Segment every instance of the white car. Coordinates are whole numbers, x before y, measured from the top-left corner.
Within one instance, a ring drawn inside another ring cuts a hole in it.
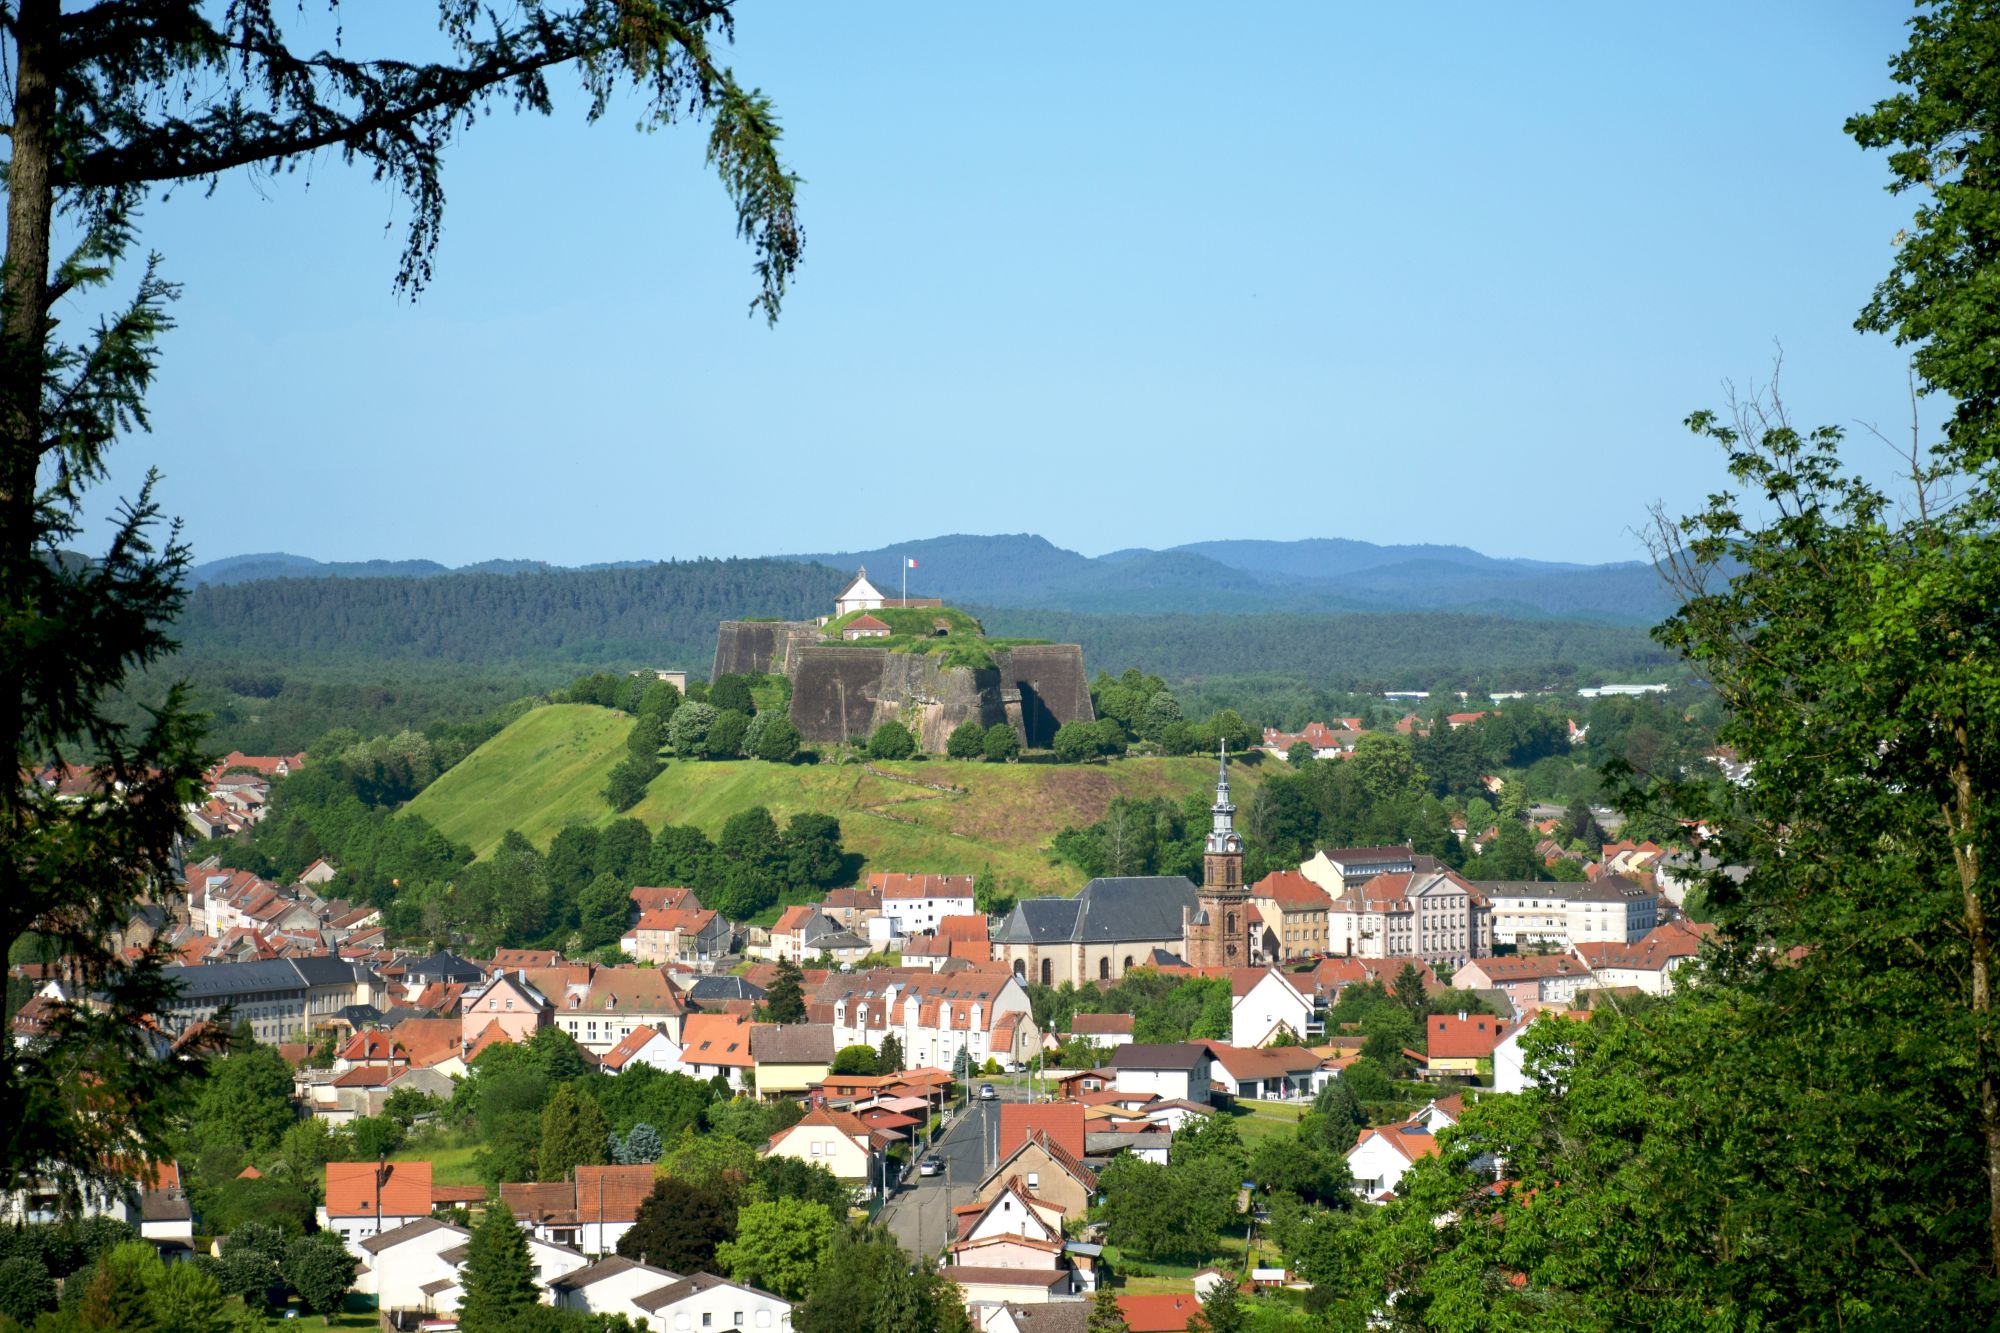
[[[991,1100],[996,1099],[997,1093],[993,1085],[989,1083],[983,1083],[979,1086],[978,1097],[982,1100]]]

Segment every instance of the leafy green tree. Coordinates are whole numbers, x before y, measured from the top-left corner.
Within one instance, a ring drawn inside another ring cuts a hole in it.
[[[224,1294],[216,1278],[204,1269],[188,1263],[165,1265],[152,1281],[151,1293],[158,1333],[220,1333],[228,1326],[224,1306]]]
[[[1125,754],[1129,748],[1126,733],[1116,720],[1105,718],[1092,724],[1092,732],[1097,752],[1102,755],[1116,756]]]
[[[1339,1081],[1349,1089],[1356,1103],[1383,1103],[1391,1100],[1396,1094],[1389,1073],[1380,1061],[1364,1056],[1354,1061],[1340,1076]]]
[[[966,719],[947,736],[946,753],[948,758],[959,760],[970,760],[980,758],[984,751],[985,731],[975,719]]]
[[[663,886],[697,886],[708,882],[712,874],[716,853],[714,845],[700,829],[688,826],[667,825],[662,827],[654,838],[649,863],[647,883]]]
[[[1100,1283],[1093,1297],[1086,1323],[1086,1333],[1130,1333],[1130,1326],[1124,1315],[1113,1290],[1107,1283]]]
[[[615,812],[622,812],[631,808],[643,799],[651,782],[661,772],[661,767],[656,760],[643,760],[628,758],[613,766],[602,794],[607,805]]]
[[[917,751],[917,741],[908,728],[900,722],[892,719],[881,724],[870,737],[866,751],[871,759],[882,760],[906,760]]]
[[[616,876],[602,873],[591,880],[577,897],[579,948],[588,952],[616,942],[625,931],[630,911],[629,887]]]
[[[1178,724],[1185,725],[1180,704],[1171,693],[1160,691],[1147,700],[1139,715],[1137,731],[1139,736],[1147,740],[1161,741],[1168,727]]]
[[[782,841],[784,873],[793,886],[831,887],[841,879],[846,869],[841,827],[836,817],[802,811],[787,822]]]
[[[377,1159],[395,1151],[401,1146],[404,1137],[404,1127],[388,1116],[359,1116],[342,1128],[348,1150],[354,1157],[361,1159]]]
[[[1307,741],[1301,740],[1293,743],[1286,752],[1286,762],[1294,769],[1304,768],[1315,760],[1316,756],[1313,746]]]
[[[507,1328],[523,1313],[538,1303],[535,1273],[525,1234],[505,1204],[490,1204],[473,1230],[461,1276],[464,1294],[459,1313],[459,1324],[468,1333],[484,1333]]]
[[[212,1062],[210,1075],[196,1102],[192,1123],[202,1142],[267,1151],[275,1146],[294,1120],[291,1104],[292,1071],[274,1049],[255,1045]]]
[[[844,1237],[813,1283],[806,1300],[795,1313],[795,1327],[802,1333],[852,1333],[863,1329],[889,1333],[970,1333],[970,1323],[957,1287],[924,1260],[912,1265],[908,1255],[888,1235],[875,1231]]]
[[[681,703],[682,697],[680,690],[671,682],[656,679],[646,684],[643,690],[637,712],[643,716],[648,715],[658,717],[663,727]]]
[[[772,1155],[758,1157],[750,1173],[746,1197],[753,1201],[775,1199],[791,1199],[819,1204],[837,1218],[844,1216],[851,1200],[849,1188],[838,1180],[824,1166],[788,1156]],[[798,1103],[780,1102],[772,1105],[773,1110],[792,1110],[795,1123]]]
[[[833,1214],[825,1205],[792,1199],[779,1199],[747,1205],[738,1214],[736,1237],[717,1246],[716,1258],[733,1279],[763,1288],[793,1301],[807,1294],[834,1244],[838,1229]]]
[[[1098,755],[1097,737],[1092,724],[1072,722],[1064,724],[1057,729],[1052,742],[1052,747],[1058,759],[1066,763],[1078,763]]]
[[[768,763],[791,764],[800,754],[802,738],[794,724],[783,713],[759,713],[753,722],[754,736],[746,733],[745,744],[747,752]]]
[[[578,1092],[573,1084],[558,1085],[541,1112],[541,1136],[536,1168],[542,1181],[566,1180],[577,1165],[604,1165],[608,1129],[602,1111],[594,1100]]]
[[[55,1281],[43,1259],[15,1253],[0,1261],[0,1314],[24,1328],[33,1324],[40,1313],[55,1309],[57,1293]]]
[[[719,710],[734,710],[747,715],[755,711],[755,704],[750,690],[749,679],[741,675],[725,673],[717,678],[710,686],[708,702]]]
[[[665,722],[659,714],[641,714],[635,719],[633,727],[627,735],[626,744],[629,757],[643,765],[649,765],[657,761],[659,752],[665,743]]]
[[[843,1047],[836,1054],[828,1072],[837,1075],[873,1075],[879,1072],[878,1052],[864,1043]]]
[[[993,725],[986,731],[982,747],[982,753],[985,760],[991,762],[1003,762],[1017,757],[1021,748],[1019,738],[1010,726],[1002,723]]]
[[[803,974],[799,967],[788,958],[781,958],[776,964],[773,980],[764,997],[765,1019],[773,1023],[799,1023],[805,1021],[805,1002],[803,990]]]
[[[667,727],[667,740],[675,752],[683,757],[698,758],[705,752],[709,734],[721,711],[709,704],[689,701],[677,709]]]
[[[1171,756],[1183,756],[1194,753],[1200,746],[1200,738],[1191,724],[1183,720],[1175,720],[1162,727],[1157,740],[1162,753]]]
[[[898,1037],[892,1032],[886,1032],[878,1054],[879,1073],[898,1073],[906,1067],[905,1055]]]
[[[298,1296],[301,1304],[313,1314],[329,1315],[339,1311],[358,1271],[359,1262],[346,1248],[337,1234],[321,1232],[294,1240],[288,1244],[281,1270],[284,1280]]]
[[[709,730],[702,747],[703,758],[726,759],[740,757],[744,751],[744,742],[750,720],[748,714],[732,709],[725,709],[717,715]]]
[[[633,1226],[619,1238],[617,1253],[680,1273],[710,1272],[716,1265],[716,1247],[733,1236],[736,1211],[725,1196],[708,1186],[672,1177],[660,1178],[638,1209]]]
[[[1390,995],[1410,1016],[1418,1025],[1429,1012],[1428,997],[1421,975],[1413,963],[1406,962],[1399,971],[1390,989]]]
[[[1229,1280],[1214,1285],[1202,1299],[1198,1325],[1206,1333],[1246,1333],[1250,1326],[1249,1315],[1235,1281]]]

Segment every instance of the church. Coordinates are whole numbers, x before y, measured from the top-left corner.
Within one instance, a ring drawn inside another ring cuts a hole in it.
[[[944,604],[938,598],[886,598],[868,579],[864,565],[835,599],[835,618],[856,611],[869,611],[886,608],[897,609],[936,608]]]
[[[1248,967],[1254,923],[1243,875],[1243,843],[1233,824],[1236,808],[1230,799],[1225,750],[1220,753],[1217,788],[1204,848],[1204,885],[1198,888],[1184,876],[1128,876],[1094,878],[1073,898],[1029,898],[1018,903],[995,935],[996,953],[1020,980],[1054,986],[1117,980],[1133,967],[1185,962],[1196,967]]]

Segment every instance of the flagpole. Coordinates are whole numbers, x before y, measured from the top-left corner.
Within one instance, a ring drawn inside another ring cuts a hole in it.
[[[907,602],[907,573],[909,565],[908,557],[904,557],[901,562],[902,564],[902,595],[901,600],[906,606]]]

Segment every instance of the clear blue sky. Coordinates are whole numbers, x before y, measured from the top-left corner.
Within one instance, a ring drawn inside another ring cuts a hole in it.
[[[494,115],[452,152],[437,281],[413,304],[392,291],[404,209],[390,191],[330,159],[294,176],[189,192],[149,208],[144,235],[185,290],[154,398],[155,434],[119,446],[119,483],[154,463],[201,559],[279,548],[326,559],[535,557],[561,562],[857,548],[950,531],[1033,531],[1086,553],[1232,536],[1458,542],[1500,555],[1577,560],[1632,559],[1649,501],[1685,510],[1721,483],[1719,460],[1678,425],[1730,380],[1762,379],[1782,342],[1788,399],[1807,422],[1906,421],[1902,356],[1851,327],[1911,207],[1882,193],[1885,169],[1840,133],[1844,117],[1882,96],[1907,9],[1878,3],[1517,6],[744,4],[732,63],[777,99],[802,190],[806,259],[775,330],[745,315],[755,282],[696,128],[639,135],[629,109],[587,127],[572,94],[552,120]],[[347,15],[351,39],[369,34],[363,5]]]

